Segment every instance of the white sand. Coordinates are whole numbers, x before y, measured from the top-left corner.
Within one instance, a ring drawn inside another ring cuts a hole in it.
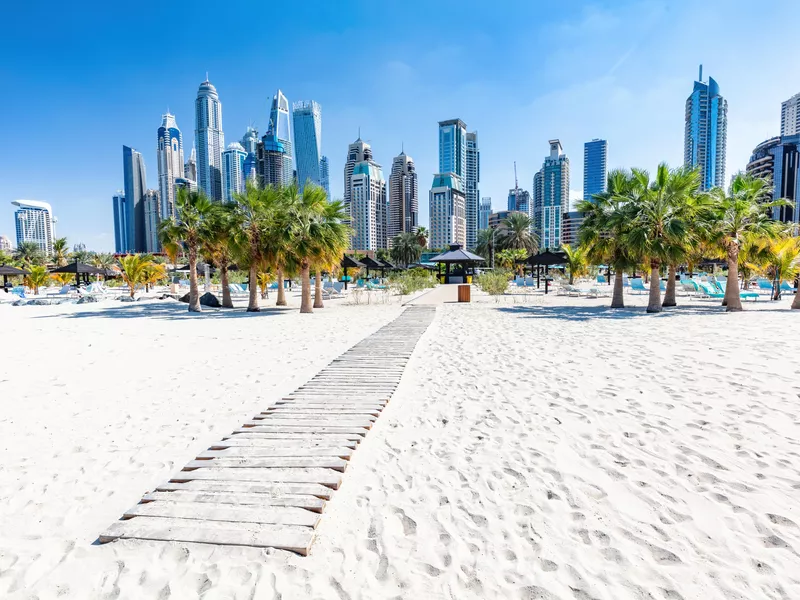
[[[91,546],[101,530],[210,443],[304,381],[335,356],[400,313],[395,305],[345,306],[338,300],[311,317],[292,312],[188,318],[180,306],[72,307],[1,307],[0,393],[0,598],[136,598],[397,599],[401,598],[716,599],[800,598],[800,315],[788,311],[788,303],[748,305],[749,312],[727,315],[707,301],[652,317],[638,309],[620,313],[598,308],[609,301],[549,297],[521,303],[444,304],[418,346],[396,396],[354,456],[343,486],[328,506],[309,557],[246,548],[126,541]]]

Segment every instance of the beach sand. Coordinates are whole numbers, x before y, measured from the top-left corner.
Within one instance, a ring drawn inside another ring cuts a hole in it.
[[[148,491],[234,427],[308,379],[328,361],[399,314],[398,303],[351,307],[337,300],[312,316],[282,310],[249,317],[240,312],[191,317],[171,302],[125,306],[0,307],[0,329],[3,333],[0,428],[0,598],[398,599],[402,598],[637,599],[800,599],[800,325],[787,302],[747,304],[748,312],[725,315],[714,303],[678,298],[685,306],[654,316],[643,313],[644,297],[625,299],[639,307],[610,312],[607,299],[520,297],[496,303],[474,292],[477,301],[469,306],[444,303],[418,345],[395,396],[352,459],[341,488],[328,505],[309,557],[249,548],[129,541],[93,546],[98,534]]]

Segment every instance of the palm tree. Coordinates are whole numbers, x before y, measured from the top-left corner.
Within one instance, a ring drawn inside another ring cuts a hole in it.
[[[148,255],[140,254],[132,254],[120,257],[119,264],[122,278],[129,287],[130,293],[130,298],[134,297],[136,286],[145,282],[148,274],[148,269],[152,264]]]
[[[36,242],[24,241],[19,243],[14,253],[14,260],[27,267],[32,266],[43,266],[45,259],[45,255],[38,244]]]
[[[93,252],[87,251],[84,243],[78,243],[73,246],[73,252],[70,254],[69,259],[74,262],[75,261],[84,263],[88,264],[90,262]]]
[[[113,255],[108,253],[97,253],[92,257],[90,265],[107,271],[111,269],[115,266],[116,262]]]
[[[235,204],[214,204],[208,216],[204,221],[201,231],[201,246],[203,255],[219,269],[222,292],[222,306],[226,308],[234,308],[229,287],[228,270],[234,259],[234,253],[236,249],[236,235],[239,230],[235,212]]]
[[[51,278],[55,281],[62,286],[69,284],[73,277],[73,275],[68,273],[57,273],[55,274],[51,274]]]
[[[495,251],[495,245],[496,229],[482,229],[477,232],[477,239],[476,250],[477,254],[488,258],[488,264],[492,265]]]
[[[781,283],[783,279],[794,280],[800,268],[800,238],[790,237],[783,238],[771,241],[768,247],[767,272],[771,277],[773,282],[773,300],[781,300]]]
[[[188,311],[193,312],[201,312],[196,268],[197,264],[198,252],[200,245],[205,221],[212,209],[212,203],[203,192],[197,192],[180,189],[176,199],[176,205],[177,219],[172,217],[161,222],[159,226],[159,237],[163,247],[185,244],[188,254],[190,288]]]
[[[13,255],[9,253],[2,249],[0,249],[0,265],[11,264],[11,263],[14,259]]]
[[[628,199],[635,184],[632,172],[620,169],[610,171],[607,177],[607,191],[594,196],[594,200],[580,202],[576,208],[580,212],[584,214],[584,219],[578,233],[580,245],[586,250],[588,260],[595,264],[609,264],[614,270],[614,282],[611,308],[624,308],[623,277],[625,270],[635,266],[637,259],[625,242],[631,219]]]
[[[429,235],[427,228],[422,226],[418,226],[415,231],[417,238],[419,246],[424,249],[427,248]]]
[[[505,249],[525,250],[529,254],[536,252],[538,248],[538,242],[531,231],[532,223],[531,219],[527,214],[514,212],[502,222],[501,228],[498,232],[499,236],[498,245]]]
[[[711,190],[715,220],[711,235],[718,245],[725,250],[728,266],[728,275],[724,302],[728,311],[741,311],[742,307],[738,284],[739,276],[739,257],[741,244],[747,235],[774,238],[781,226],[770,218],[770,209],[775,206],[786,206],[792,204],[785,200],[772,200],[772,189],[766,180],[738,172],[733,179],[727,195],[720,187]]]
[[[422,247],[419,243],[419,239],[416,233],[408,232],[403,232],[392,238],[392,248],[390,254],[391,259],[397,263],[407,266],[418,261],[422,252]]]
[[[24,281],[26,286],[33,288],[35,296],[39,294],[39,287],[45,285],[51,277],[45,266],[39,265],[33,265],[29,267],[28,266],[29,274],[25,276]]]
[[[588,272],[587,263],[586,250],[579,246],[574,248],[567,244],[562,247],[566,260],[566,265],[569,272],[569,283],[571,286],[574,282],[574,278],[583,276]]]
[[[167,272],[164,264],[153,262],[153,256],[147,256],[148,263],[145,268],[141,281],[145,286],[146,291],[149,291],[150,287],[155,285],[160,281],[167,277]]]
[[[269,286],[272,281],[273,277],[271,273],[267,272],[260,272],[257,277],[257,281],[261,296],[262,300],[268,298],[268,292]]]
[[[349,244],[349,238],[351,231],[349,226],[343,224],[346,214],[343,203],[339,201],[327,201],[324,206],[319,221],[319,234],[316,239],[317,243],[315,251],[314,263],[317,267],[315,282],[314,308],[323,308],[322,289],[322,268],[332,273],[336,270],[341,262],[343,255]]]
[[[523,249],[515,249],[507,248],[497,253],[496,259],[503,268],[519,273],[520,272],[524,273],[525,264],[524,262],[528,255],[527,251]]]
[[[53,254],[52,256],[54,264],[58,267],[66,266],[68,260],[69,251],[66,236],[61,238],[58,238],[53,241]]]

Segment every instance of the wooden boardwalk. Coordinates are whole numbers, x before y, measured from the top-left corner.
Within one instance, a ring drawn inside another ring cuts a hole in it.
[[[288,397],[282,398],[204,451],[165,483],[156,487],[98,537],[101,544],[122,538],[279,548],[307,555],[327,500],[340,487],[350,458],[389,402],[416,344],[435,316],[435,306],[409,306],[401,315],[345,352]]]

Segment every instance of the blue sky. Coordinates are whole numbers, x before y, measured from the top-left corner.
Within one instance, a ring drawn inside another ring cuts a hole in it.
[[[597,136],[609,140],[609,167],[638,166],[653,169],[660,160],[677,166],[682,160],[684,105],[701,62],[729,101],[728,174],[743,168],[755,144],[779,132],[780,102],[800,91],[800,63],[793,54],[797,26],[785,17],[796,12],[794,1],[677,1],[541,2],[537,0],[307,1],[298,3],[250,2],[51,2],[13,3],[3,8],[3,34],[0,38],[0,132],[0,233],[13,237],[13,200],[21,198],[50,201],[59,220],[56,232],[95,250],[113,250],[111,195],[122,186],[122,144],[144,152],[149,187],[157,187],[156,132],[167,106],[176,116],[188,153],[194,136],[193,102],[207,70],[221,97],[226,144],[240,139],[251,120],[264,132],[272,95],[279,86],[291,101],[314,99],[323,105],[323,152],[330,158],[332,195],[342,197],[345,151],[360,129],[386,174],[402,144],[415,161],[420,178],[420,221],[427,225],[427,193],[437,165],[437,121],[460,116],[478,134],[481,151],[481,196],[491,196],[496,209],[504,207],[516,160],[521,188],[528,189],[548,150],[548,139],[559,137],[571,162],[573,197],[583,189],[583,143]]]

